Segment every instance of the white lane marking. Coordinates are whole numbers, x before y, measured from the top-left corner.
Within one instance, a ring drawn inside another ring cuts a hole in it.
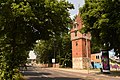
[[[47,78],[48,78],[48,76],[43,74],[40,76]]]

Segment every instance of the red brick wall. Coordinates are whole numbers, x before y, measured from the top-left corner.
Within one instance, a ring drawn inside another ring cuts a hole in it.
[[[86,43],[87,45],[89,57],[91,57],[90,44],[90,40],[87,40],[87,44],[86,42],[86,38],[85,40],[86,36],[90,39],[91,35],[90,37],[90,34],[84,35],[86,34],[82,34],[81,35],[80,30],[83,26],[82,25],[82,21],[79,15],[78,15],[75,20],[77,23],[78,24],[76,28],[72,28],[71,30],[71,34],[72,48],[72,56],[75,57],[87,57],[87,56],[86,52],[87,54],[86,49]],[[77,36],[75,36],[75,31],[77,31]],[[76,43],[77,41],[78,45],[76,47]]]
[[[83,54],[82,49],[82,43],[81,45],[82,41],[83,40],[73,40],[72,43],[72,57],[82,57],[82,52]],[[76,43],[77,41],[78,45],[76,47]]]
[[[71,32],[71,36],[72,46],[72,58],[74,58],[74,59],[75,60],[75,57],[77,59],[81,58],[80,59],[82,60],[83,57],[87,57],[87,55],[88,55],[90,59],[91,55],[90,44],[90,36],[91,38],[90,34],[86,34],[85,36],[85,34],[81,34],[80,31],[80,30],[83,26],[82,25],[82,21],[80,17],[80,15],[78,15],[75,20],[76,23],[77,21],[77,25],[75,29],[73,25],[73,27],[70,32]],[[78,61],[73,61],[74,63],[74,67],[75,67],[79,66],[76,64],[77,62]],[[86,35],[87,37],[87,44],[86,42]],[[87,49],[88,51],[86,51],[86,45],[87,45]],[[77,36],[75,36],[75,33],[77,33]],[[80,63],[79,65],[82,64],[84,63]],[[77,46],[76,44],[77,42]],[[88,52],[88,54],[86,53]]]

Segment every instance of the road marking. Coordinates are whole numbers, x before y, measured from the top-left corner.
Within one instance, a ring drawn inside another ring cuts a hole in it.
[[[47,78],[48,78],[48,76],[43,74],[40,76]]]

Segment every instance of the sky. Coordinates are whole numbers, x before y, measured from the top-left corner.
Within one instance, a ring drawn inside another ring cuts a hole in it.
[[[79,9],[80,6],[81,8],[84,4],[84,0],[67,0],[71,3],[75,5],[74,6],[75,9],[70,10],[70,13],[72,19],[77,13],[78,15]]]

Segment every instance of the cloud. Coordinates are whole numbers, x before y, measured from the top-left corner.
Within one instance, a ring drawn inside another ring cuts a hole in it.
[[[73,9],[69,11],[71,16],[69,17],[73,18],[75,18],[73,17],[79,13],[79,7],[82,7],[84,4],[84,0],[67,0],[70,2],[73,4],[74,4],[75,9]]]

